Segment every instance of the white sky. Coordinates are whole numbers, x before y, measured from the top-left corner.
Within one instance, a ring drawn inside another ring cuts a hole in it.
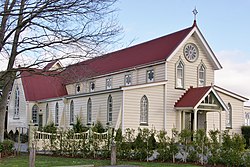
[[[249,43],[250,35],[250,1],[242,0],[233,1],[223,0],[217,1],[219,0],[200,1],[196,0],[176,0],[172,1],[168,0],[121,0],[117,3],[118,13],[117,11],[119,24],[124,27],[124,38],[114,48],[119,48],[143,42],[149,40],[174,32],[191,26],[193,22],[193,17],[192,10],[196,7],[198,11],[197,20],[198,26],[223,67],[223,70],[216,71],[215,80],[215,84],[229,90],[246,97],[250,99],[250,47]],[[6,68],[7,62],[0,56],[0,69]],[[250,105],[249,101],[246,105]]]

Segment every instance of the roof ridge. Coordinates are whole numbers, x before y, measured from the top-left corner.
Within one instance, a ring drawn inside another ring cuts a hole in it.
[[[78,77],[75,78],[71,76],[67,76],[67,81],[65,81],[65,84],[75,82],[75,79],[80,77],[83,78],[88,78],[92,77],[120,71],[124,69],[130,69],[135,68],[142,65],[148,65],[153,63],[162,61],[166,60],[181,43],[193,29],[192,25],[191,27],[186,28],[166,35],[144,42],[140,43],[136,45],[125,48],[99,56],[89,59],[83,61],[75,64],[70,65],[64,70],[66,75],[67,71],[73,70]]]
[[[113,51],[110,52],[102,55],[98,56],[85,60],[81,62],[76,63],[69,66],[80,65],[84,63],[84,62],[95,61],[97,59],[105,58],[106,57],[110,56],[115,53],[124,51],[125,50],[129,49],[143,45],[159,40],[165,38],[176,34],[182,32],[193,29],[194,26],[193,26],[177,31],[173,32],[169,34],[164,35],[150,40],[139,43],[128,47],[123,48]]]

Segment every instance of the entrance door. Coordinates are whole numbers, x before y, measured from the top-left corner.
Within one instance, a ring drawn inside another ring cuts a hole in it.
[[[206,112],[198,112],[197,117],[198,121],[197,119],[198,123],[197,121],[198,125],[197,123],[197,129],[204,129],[206,132],[207,127],[206,122]]]
[[[43,115],[39,115],[38,126],[40,128],[42,128],[43,124]]]
[[[184,128],[192,131],[193,129],[193,116],[194,118],[193,113],[187,112],[185,112],[185,113],[185,124]]]

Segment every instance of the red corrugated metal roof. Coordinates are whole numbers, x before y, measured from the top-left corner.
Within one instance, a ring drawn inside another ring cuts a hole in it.
[[[75,64],[67,67],[61,74],[60,76],[48,76],[31,73],[27,71],[22,72],[21,76],[24,88],[25,96],[27,101],[33,101],[45,99],[50,98],[54,98],[62,96],[67,95],[66,89],[63,84],[72,83],[81,81],[86,78],[123,70],[125,69],[137,67],[143,65],[153,64],[152,63],[166,60],[191,31],[195,25],[195,23],[193,26],[188,28],[153,40],[111,53]],[[53,66],[54,62],[50,62],[44,69],[44,70],[48,69]]]
[[[21,72],[21,77],[25,95],[26,101],[33,101],[51,98],[61,97],[62,96],[67,95],[67,92],[65,86],[61,83],[63,83],[61,78],[57,76],[48,76],[40,74],[38,73],[42,71],[40,71],[36,69],[35,68],[32,72],[26,71]],[[35,74],[34,72],[35,70]]]
[[[186,107],[190,108],[188,107],[194,108],[198,103],[211,88],[211,86],[207,86],[205,87],[201,87],[195,88],[191,87],[182,95],[180,99],[176,102],[174,107]]]
[[[131,47],[107,54],[106,55],[95,58],[76,64],[67,67],[63,74],[66,79],[65,82],[68,83],[79,81],[82,79],[118,71],[130,68],[133,68],[141,65],[145,65],[161,61],[166,60],[171,54],[191,31],[195,25],[183,30],[146,42]]]

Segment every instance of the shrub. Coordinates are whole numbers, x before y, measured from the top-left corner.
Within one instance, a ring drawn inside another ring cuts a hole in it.
[[[12,130],[10,130],[8,135],[10,140],[13,140],[14,142],[14,134]]]
[[[46,125],[42,128],[42,131],[49,133],[56,133],[57,132],[57,128],[53,122],[50,123]]]
[[[208,152],[208,139],[206,135],[206,133],[204,129],[198,129],[194,134],[194,139],[195,139],[193,143],[194,152],[193,150],[192,154],[193,152],[193,161],[199,162],[200,161],[203,165],[204,161],[204,158],[207,156]]]
[[[170,145],[170,139],[167,135],[167,132],[163,131],[159,131],[159,134],[158,132],[157,137],[159,141],[157,151],[159,154],[158,159],[164,162],[166,161],[170,161],[171,160]]]
[[[103,126],[101,122],[99,121],[97,121],[95,125],[94,125],[92,129],[94,132],[101,133],[105,132],[106,130]]]
[[[249,148],[250,144],[250,126],[242,126],[241,129],[242,134],[245,139],[246,143],[246,147]]]
[[[78,115],[76,118],[76,122],[77,123],[73,124],[73,130],[75,133],[79,133],[84,132],[88,130],[88,128],[84,126],[80,117]]]
[[[182,153],[184,158],[183,159],[184,162],[186,162],[188,157],[187,157],[189,154],[190,147],[192,144],[192,140],[193,132],[191,130],[185,129],[184,130],[183,129],[179,135],[180,139],[180,143],[183,145],[183,149],[181,153]],[[189,157],[189,159],[191,158],[192,160],[192,157]]]
[[[216,164],[220,163],[220,151],[219,153],[220,148],[220,144],[218,140],[219,136],[219,133],[221,133],[217,130],[210,130],[209,133],[210,140],[208,144],[209,152],[208,150],[209,154],[208,159],[208,163],[213,165],[216,166]]]
[[[3,153],[9,154],[13,152],[13,149],[14,145],[13,141],[9,140],[5,140],[1,143],[0,144],[0,152],[5,152]]]
[[[122,142],[123,138],[122,133],[122,131],[120,127],[116,132],[115,140],[117,143]]]
[[[3,145],[0,141],[0,153],[3,152]]]
[[[10,139],[10,137],[6,129],[4,132],[4,139]]]
[[[19,131],[17,130],[16,129],[14,136],[14,141],[17,142],[18,142]]]
[[[228,166],[239,166],[243,163],[243,159],[242,159],[244,151],[245,144],[245,140],[241,135],[237,134],[233,134],[232,138],[228,133],[228,131],[224,131],[223,136],[222,135],[223,142],[220,150],[221,152],[221,159],[222,163]]]

